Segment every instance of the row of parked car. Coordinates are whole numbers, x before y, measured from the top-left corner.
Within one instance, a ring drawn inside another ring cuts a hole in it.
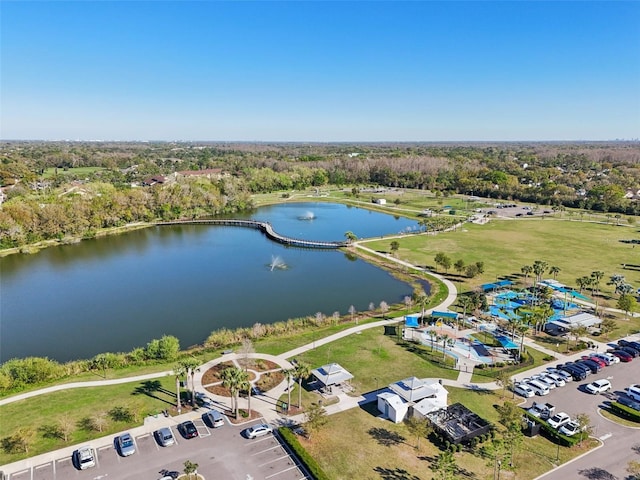
[[[75,466],[81,470],[95,467],[96,464],[94,450],[89,446],[85,446],[80,448],[74,452],[73,457]],[[127,432],[117,436],[114,440],[114,446],[118,454],[123,457],[127,457],[136,453],[136,445],[131,435]],[[175,444],[175,438],[172,430],[168,426],[154,431],[153,435],[160,446],[167,447]],[[224,420],[222,414],[215,410],[210,410],[202,415],[202,419],[209,427],[216,428],[220,427],[224,425]],[[186,439],[197,437],[198,433],[196,426],[192,421],[188,420],[179,424],[177,427],[181,435]]]
[[[568,362],[549,368],[543,373],[523,380],[514,386],[515,393],[525,398],[529,398],[535,395],[543,396],[549,394],[552,389],[563,386],[572,380],[579,381],[585,380],[590,374],[596,374],[609,365],[621,362],[629,362],[640,355],[640,342],[620,340],[615,347],[606,352],[587,355],[574,362]],[[609,380],[595,380],[585,387],[586,391],[594,394],[603,393],[612,388]]]

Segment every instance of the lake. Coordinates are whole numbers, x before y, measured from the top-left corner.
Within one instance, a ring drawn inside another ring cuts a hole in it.
[[[412,293],[410,286],[394,278],[387,272],[337,250],[292,249],[271,241],[256,229],[203,225],[155,227],[46,249],[32,255],[11,255],[0,259],[0,362],[14,357],[45,356],[61,361],[90,357],[105,351],[129,351],[165,334],[175,335],[185,347],[203,342],[212,331],[224,327],[232,328],[324,313],[330,316],[335,310],[345,315],[352,304],[359,311],[367,310],[370,303],[396,303]],[[415,229],[416,222],[358,208],[326,203],[293,203],[259,208],[254,213],[235,216],[271,222],[277,232],[294,237],[321,240],[344,240],[345,231],[353,231],[360,239]],[[281,259],[283,268],[271,268],[275,258]]]

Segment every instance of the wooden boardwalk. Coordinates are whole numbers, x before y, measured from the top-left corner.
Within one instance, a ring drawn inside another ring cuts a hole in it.
[[[263,222],[255,220],[223,219],[203,219],[201,220],[178,220],[166,222],[159,222],[156,224],[161,226],[168,225],[197,225],[201,224],[208,225],[231,226],[254,228],[259,230],[265,234],[269,239],[280,243],[286,245],[304,248],[336,249],[348,246],[348,242],[344,241],[335,242],[317,241],[294,238],[285,236],[277,233],[269,222]]]

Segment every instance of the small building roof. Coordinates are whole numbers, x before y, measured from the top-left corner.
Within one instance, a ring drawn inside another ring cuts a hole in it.
[[[350,373],[340,365],[336,363],[331,363],[315,369],[311,373],[315,378],[326,386],[329,386],[341,383],[345,381],[353,378],[353,375]]]
[[[423,416],[427,414],[447,407],[442,405],[437,400],[429,398],[425,398],[413,406],[413,409]]]
[[[598,317],[588,313],[580,313],[575,315],[564,317],[560,319],[547,322],[566,329],[570,329],[582,326],[589,327],[602,323],[602,320]]]
[[[383,398],[388,404],[396,409],[405,403],[404,402],[397,394],[396,394],[389,392],[384,392],[380,394],[379,393],[378,397]]]
[[[436,394],[438,391],[426,382],[415,377],[410,377],[390,385],[390,389],[408,402],[417,402],[424,398],[432,396]]]
[[[405,316],[405,326],[408,327],[417,327],[419,326],[418,319],[418,315],[409,315]]]

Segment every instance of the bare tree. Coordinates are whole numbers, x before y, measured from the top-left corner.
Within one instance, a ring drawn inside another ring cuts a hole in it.
[[[379,307],[383,317],[384,319],[386,314],[389,310],[389,307],[387,303],[385,301],[381,301]]]
[[[64,442],[67,443],[69,440],[69,438],[75,429],[75,422],[66,414],[58,419],[58,428]]]
[[[252,341],[248,338],[244,338],[241,345],[240,352],[242,358],[241,361],[242,366],[247,370],[249,367],[253,366],[254,362],[253,355],[255,354],[255,350]]]
[[[356,308],[352,305],[351,305],[348,310],[348,312],[351,316],[351,317],[352,322],[354,318],[354,314],[356,313]],[[357,323],[357,318],[356,320],[356,325]]]

